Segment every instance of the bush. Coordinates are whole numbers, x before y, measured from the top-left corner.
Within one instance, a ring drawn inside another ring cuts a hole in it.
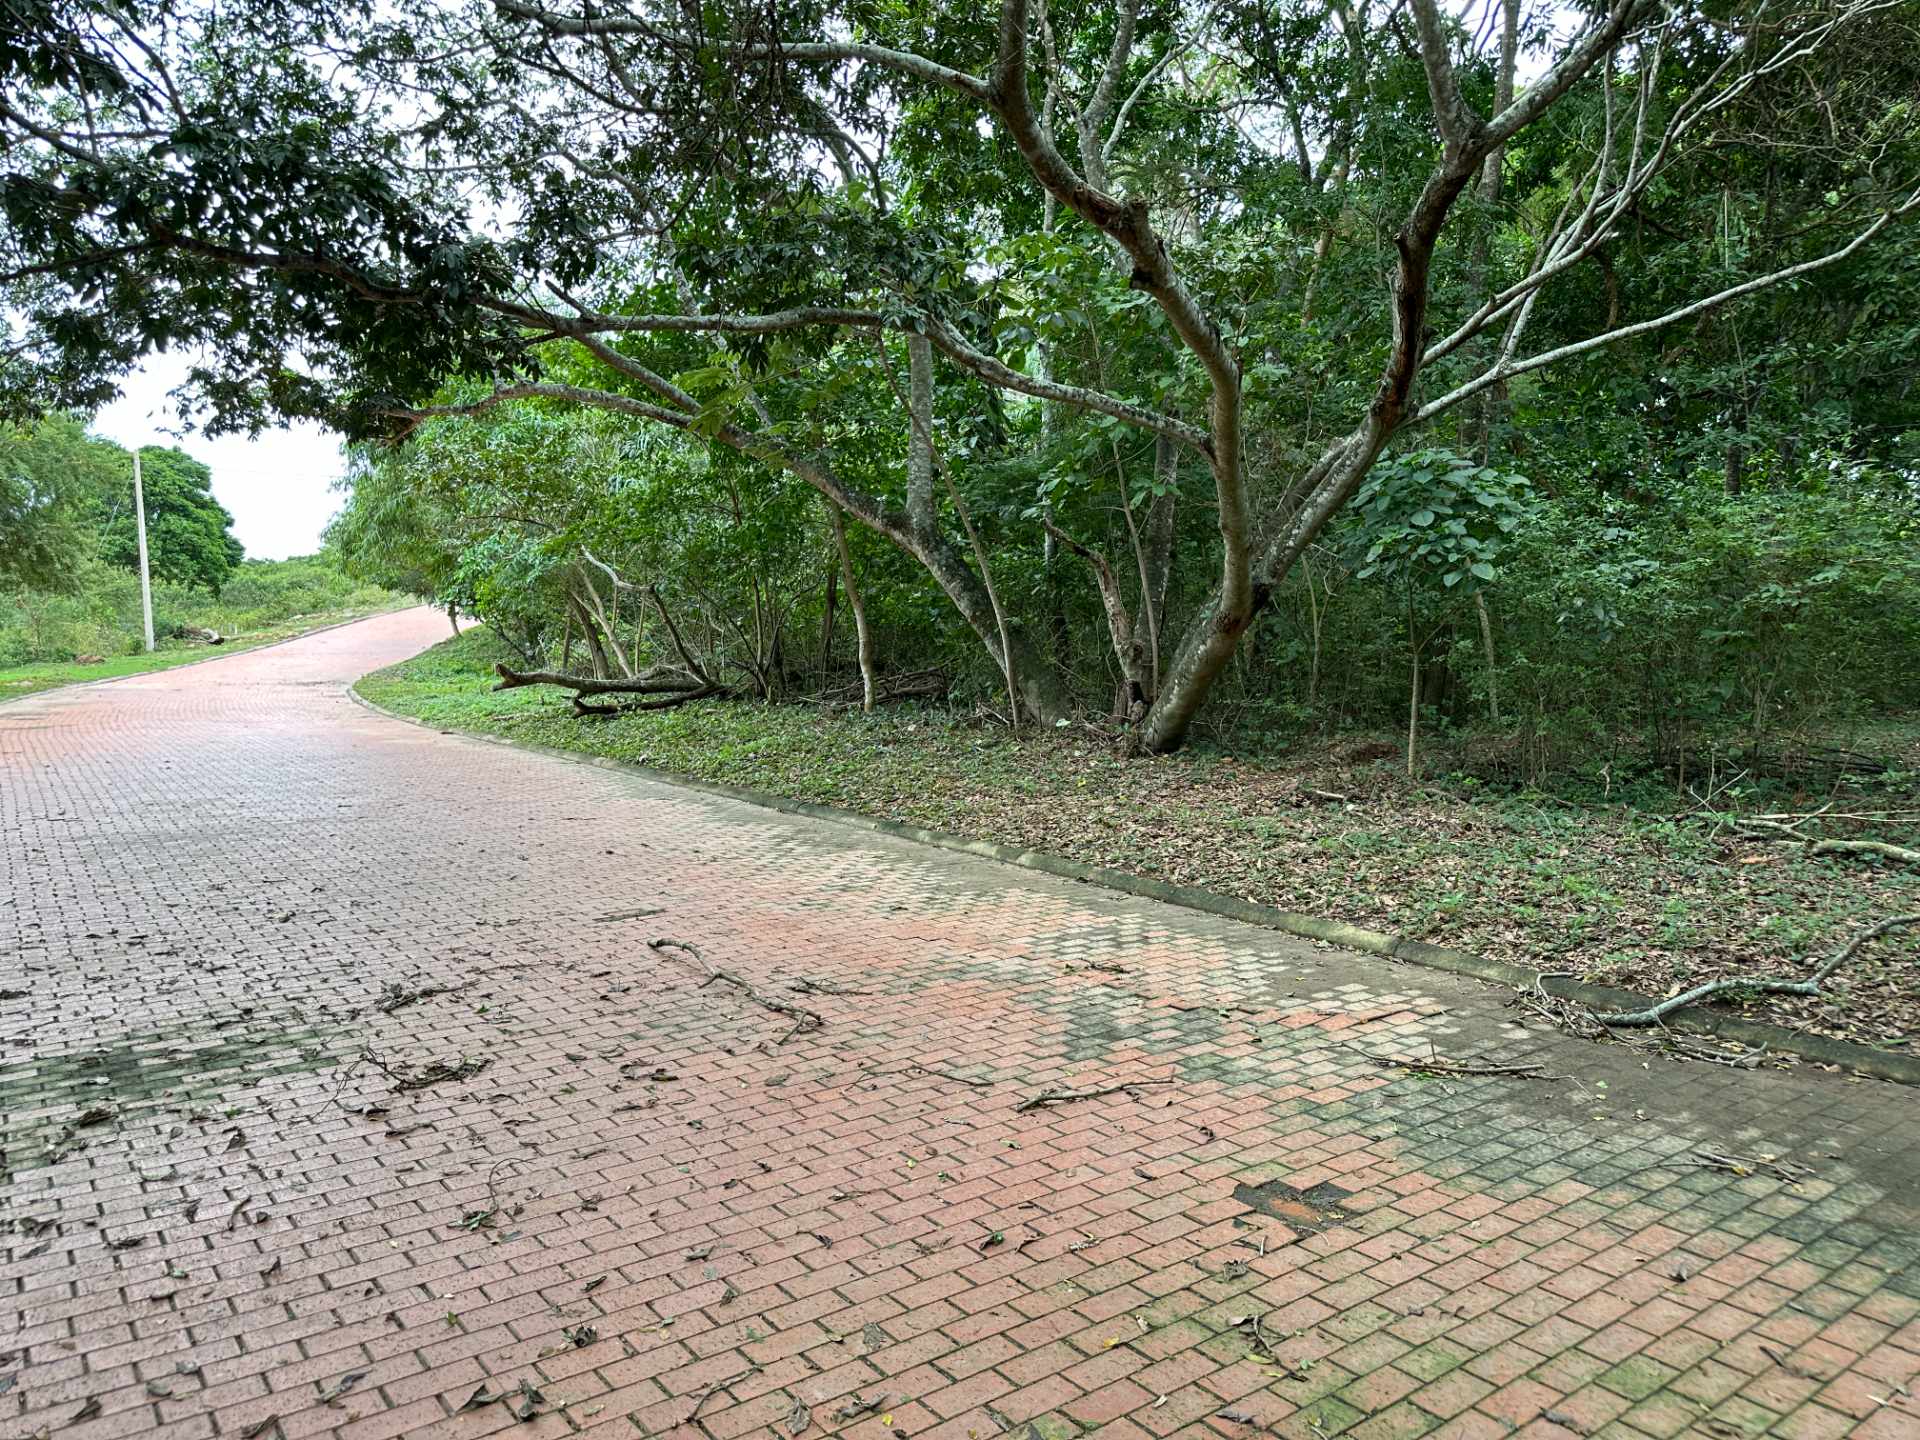
[[[1424,650],[1423,724],[1490,731],[1489,680],[1498,680],[1501,743],[1476,747],[1536,779],[1547,771],[1626,754],[1667,758],[1714,746],[1753,748],[1797,729],[1834,726],[1920,707],[1920,535],[1908,500],[1858,487],[1843,495],[1820,488],[1729,497],[1704,485],[1661,508],[1596,497],[1534,500],[1485,592],[1495,635],[1497,672],[1489,672],[1471,600],[1458,600],[1420,619],[1439,628]],[[1321,553],[1275,596],[1215,715],[1227,738],[1241,742],[1304,710],[1323,731],[1405,726],[1408,652],[1405,587],[1357,577],[1350,563]]]

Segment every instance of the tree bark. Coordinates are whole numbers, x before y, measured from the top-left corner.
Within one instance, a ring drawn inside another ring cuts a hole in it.
[[[855,622],[859,666],[863,693],[863,711],[871,712],[875,702],[875,686],[872,644],[862,597],[853,568],[842,516],[839,510],[829,504],[833,532],[838,552],[841,578]]]
[[[1107,620],[1112,647],[1121,670],[1125,701],[1120,716],[1129,724],[1137,724],[1143,718],[1149,700],[1144,652],[1125,602],[1120,584],[1107,558],[1053,525],[1051,521],[1042,521],[1063,546],[1086,561],[1093,570]]]
[[[1411,679],[1407,734],[1406,761],[1407,774],[1410,780],[1415,778],[1419,710],[1421,695],[1421,679],[1420,648],[1416,640],[1411,647]]]
[[[1501,722],[1498,694],[1497,668],[1490,612],[1483,591],[1476,591],[1474,597],[1482,639],[1487,680],[1490,716],[1492,723],[1497,727]]]
[[[930,551],[939,546],[947,563],[971,577],[971,572],[939,535],[931,495],[931,473],[938,468],[979,568],[979,584],[999,642],[996,655],[1008,690],[1011,728],[1019,729],[1023,697],[1023,648],[1015,646],[1010,624],[994,584],[989,558],[950,470],[934,446],[932,431],[932,346],[924,335],[911,334],[908,338],[910,372],[908,409],[911,427],[909,477],[909,517],[917,534]],[[924,482],[926,489],[920,501],[922,519],[913,522],[914,487]],[[1054,716],[1036,708],[1035,714],[1044,720]],[[882,365],[887,366],[884,345],[881,350]],[[890,366],[886,367],[890,385],[894,384]],[[976,632],[985,634],[983,627],[976,623]],[[923,559],[932,571],[932,559]]]
[[[580,624],[596,676],[603,678],[610,676],[612,672],[600,634],[590,614],[576,592],[569,589],[567,599],[571,611]]]

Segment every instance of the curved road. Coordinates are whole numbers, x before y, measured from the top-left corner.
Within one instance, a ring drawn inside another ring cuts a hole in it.
[[[0,1242],[0,1437],[558,1436],[1019,1437],[1614,1436],[1920,1436],[1920,1266],[1916,1241],[1920,1116],[1913,1091],[1836,1076],[1673,1065],[1519,1026],[1491,990],[1148,903],[381,718],[348,699],[351,679],[439,640],[442,617],[415,610],[192,667],[0,706]],[[1377,1065],[1372,1055],[1539,1057],[1561,1080],[1435,1079]],[[1700,1164],[1701,1151],[1785,1160],[1744,1176]]]

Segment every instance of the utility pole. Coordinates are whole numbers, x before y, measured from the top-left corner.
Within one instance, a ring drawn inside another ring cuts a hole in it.
[[[139,556],[145,652],[152,653],[155,649],[147,538],[142,484],[140,455],[137,447],[133,453],[133,477],[135,496],[135,514]]]

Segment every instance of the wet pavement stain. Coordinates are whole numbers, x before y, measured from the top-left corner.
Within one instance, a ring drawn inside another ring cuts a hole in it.
[[[1253,1211],[1278,1219],[1298,1235],[1318,1234],[1327,1229],[1345,1223],[1348,1218],[1340,1203],[1350,1198],[1352,1192],[1328,1182],[1315,1185],[1304,1190],[1292,1187],[1279,1179],[1257,1184],[1238,1184],[1233,1191],[1233,1198]]]
[[[339,1030],[299,1027],[195,1038],[183,1033],[128,1038],[116,1044],[74,1054],[38,1057],[0,1066],[0,1183],[17,1173],[50,1164],[86,1145],[91,1132],[110,1133],[129,1111],[150,1110],[162,1103],[171,1108],[206,1108],[272,1077],[322,1070],[340,1061]]]

